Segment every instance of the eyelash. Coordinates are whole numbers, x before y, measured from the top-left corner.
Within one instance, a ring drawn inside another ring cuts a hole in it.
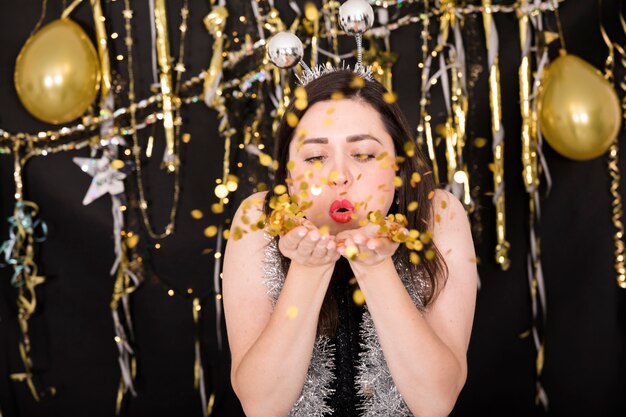
[[[353,156],[360,162],[367,162],[373,159],[375,159],[376,156],[372,154],[360,153],[358,154],[354,154]]]
[[[307,158],[304,161],[310,164],[311,164],[317,161],[321,161],[326,158],[325,156],[321,155],[317,156],[315,156]]]
[[[363,163],[366,162],[373,160],[376,156],[372,154],[360,153],[359,154],[355,154],[351,155],[358,161]],[[304,161],[310,164],[314,163],[316,161],[323,161],[326,157],[327,156],[320,155],[318,156],[313,156],[305,159]]]

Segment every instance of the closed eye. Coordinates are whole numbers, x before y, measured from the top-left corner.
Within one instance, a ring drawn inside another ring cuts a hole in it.
[[[317,155],[319,156],[314,156],[304,159],[305,162],[311,164],[317,161],[318,161],[322,162],[326,157],[322,155]]]
[[[376,158],[375,155],[371,154],[361,153],[357,154],[354,154],[353,157],[355,157],[358,161],[362,162],[366,162]]]

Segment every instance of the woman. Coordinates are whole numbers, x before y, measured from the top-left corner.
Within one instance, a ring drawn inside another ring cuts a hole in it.
[[[258,193],[244,202],[233,219],[232,228],[246,229],[241,239],[229,240],[225,256],[223,290],[225,313],[232,357],[231,382],[248,416],[448,416],[467,377],[466,355],[472,324],[476,293],[476,263],[469,225],[462,205],[451,194],[435,189],[433,179],[421,154],[412,150],[408,125],[398,106],[385,98],[386,91],[379,83],[363,78],[348,70],[339,70],[323,75],[306,85],[306,106],[302,106],[303,94],[288,107],[277,134],[275,184],[287,184],[290,196],[299,196],[305,217],[292,229],[274,238],[248,225],[275,206],[275,192]],[[366,224],[369,212],[405,214],[408,229],[417,229],[431,247],[411,259],[407,248],[386,236],[377,224]],[[365,308],[351,301],[357,287],[365,298]]]

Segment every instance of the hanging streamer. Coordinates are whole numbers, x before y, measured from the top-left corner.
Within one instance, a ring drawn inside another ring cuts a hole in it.
[[[619,167],[619,136],[617,136],[609,148],[607,166],[611,180],[609,189],[612,199],[611,203],[612,209],[612,214],[611,218],[615,231],[613,236],[614,250],[614,267],[616,274],[616,283],[621,288],[626,289],[626,267],[625,263],[626,247],[624,241],[623,208],[621,196],[619,190],[621,177],[621,173]],[[601,34],[609,52],[606,59],[604,75],[609,82],[614,83],[615,50],[621,55],[620,62],[622,67],[626,69],[626,51],[621,46],[610,39],[603,24],[602,13],[602,0],[599,4]],[[623,124],[626,128],[626,95],[622,99],[622,106]],[[626,33],[626,22],[621,12],[619,18],[624,33]],[[622,93],[626,94],[626,77],[619,83]]]
[[[212,405],[214,394],[212,393],[209,401],[207,403],[204,369],[202,364],[200,335],[200,321],[201,307],[200,299],[196,297],[193,299],[192,306],[192,314],[196,335],[194,345],[194,389],[198,390],[200,395],[203,417],[209,417],[212,413]]]
[[[36,313],[37,302],[36,287],[44,283],[46,278],[38,274],[38,268],[35,262],[35,243],[45,240],[47,232],[47,226],[42,221],[36,218],[39,209],[35,203],[24,199],[24,194],[22,174],[26,159],[22,157],[22,141],[15,141],[13,148],[14,164],[15,198],[15,205],[13,216],[9,218],[9,239],[0,245],[0,252],[5,263],[13,268],[11,283],[17,290],[18,323],[20,328],[21,336],[18,346],[24,371],[10,374],[10,379],[14,381],[25,382],[33,398],[38,402],[44,394],[55,395],[55,387],[50,387],[44,391],[39,390],[34,379],[33,362],[31,356],[32,348],[29,329],[29,319]]]
[[[319,38],[320,26],[319,22],[320,18],[320,13],[316,5],[311,2],[307,2],[304,7],[304,14],[306,19],[303,23],[307,21],[311,22],[312,26],[311,35],[311,41],[310,58],[311,68],[315,68],[318,64],[319,46]]]
[[[323,0],[323,11],[325,27],[326,31],[327,45],[329,45],[333,54],[334,66],[340,66],[338,35],[339,33],[338,24],[339,2],[332,0]]]
[[[431,124],[431,117],[428,111],[430,79],[430,72],[432,57],[429,46],[430,30],[429,7],[430,5],[429,0],[425,0],[424,5],[424,13],[423,26],[420,35],[422,43],[421,49],[422,55],[422,61],[418,65],[421,70],[420,110],[420,119],[417,128],[417,133],[416,142],[418,146],[423,146],[425,137],[428,155],[431,162],[435,184],[439,185],[440,181],[438,165],[436,156]]]
[[[154,16],[156,29],[156,40],[157,58],[160,71],[159,75],[160,85],[163,103],[163,124],[165,133],[166,147],[165,153],[163,159],[163,164],[168,172],[174,172],[180,162],[175,152],[175,144],[176,140],[174,126],[174,121],[175,103],[173,94],[171,73],[169,40],[168,31],[167,14],[165,0],[155,0]]]
[[[135,291],[141,282],[139,277],[132,271],[126,254],[128,250],[135,246],[138,239],[131,232],[127,238],[122,244],[121,258],[120,264],[117,271],[112,298],[110,305],[114,326],[115,335],[114,339],[118,350],[118,363],[121,373],[116,400],[116,416],[120,415],[122,405],[125,395],[130,392],[133,397],[137,395],[134,385],[134,381],[136,374],[136,358],[130,342],[134,337],[129,305],[129,298],[131,293]],[[120,308],[123,314],[120,318]],[[127,335],[126,329],[128,329],[129,334]],[[113,209],[116,208],[114,203]]]
[[[547,394],[542,383],[542,374],[544,366],[545,350],[545,339],[543,335],[546,325],[546,315],[547,309],[541,257],[539,228],[540,222],[540,197],[539,193],[540,179],[540,170],[539,159],[541,154],[538,137],[539,131],[537,126],[538,122],[536,100],[536,93],[533,89],[533,58],[532,51],[536,50],[537,58],[536,80],[540,79],[543,68],[547,60],[547,49],[545,45],[533,44],[533,26],[539,32],[542,28],[541,17],[534,17],[529,13],[529,1],[525,0],[520,3],[521,9],[518,16],[521,56],[519,70],[520,108],[522,122],[521,133],[522,157],[522,175],[526,191],[529,195],[529,238],[530,246],[527,258],[527,270],[531,300],[532,318],[532,337],[536,352],[535,368],[536,380],[536,403],[541,403],[546,411],[549,404]],[[538,40],[540,36],[538,32],[534,37]],[[538,80],[534,85],[539,86]]]
[[[221,94],[218,89],[220,83],[222,79],[223,63],[224,30],[228,16],[228,12],[225,6],[214,6],[211,11],[203,20],[206,28],[214,39],[212,56],[209,68],[206,72],[204,77],[204,99],[206,104],[210,107],[217,104],[216,99],[216,94]]]
[[[503,270],[507,270],[511,264],[508,255],[510,244],[506,239],[505,202],[504,161],[504,131],[501,120],[500,75],[499,71],[498,34],[492,14],[492,8],[491,0],[482,0],[484,10],[482,14],[484,23],[488,55],[489,77],[489,97],[491,112],[491,119],[493,142],[492,147],[494,160],[493,165],[494,191],[493,202],[496,209],[496,234],[497,240],[495,261]]]

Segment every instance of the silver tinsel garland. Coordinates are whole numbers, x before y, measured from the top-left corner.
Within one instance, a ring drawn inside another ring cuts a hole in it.
[[[376,417],[387,415],[412,417],[412,415],[394,383],[384,357],[372,318],[366,307],[360,329],[362,339],[355,383],[361,402],[355,405],[363,417]],[[318,336],[314,345],[311,362],[301,394],[290,413],[289,417],[321,417],[331,415],[334,410],[325,403],[333,392],[330,385],[334,377],[334,347],[327,336]],[[284,284],[285,276],[277,239],[267,236],[269,242],[265,251],[264,268],[264,283],[274,306]],[[419,309],[423,311],[424,300],[431,290],[429,283],[425,280],[421,271],[416,277],[412,277],[412,270],[406,261],[394,255],[394,263],[401,279],[414,303]]]

